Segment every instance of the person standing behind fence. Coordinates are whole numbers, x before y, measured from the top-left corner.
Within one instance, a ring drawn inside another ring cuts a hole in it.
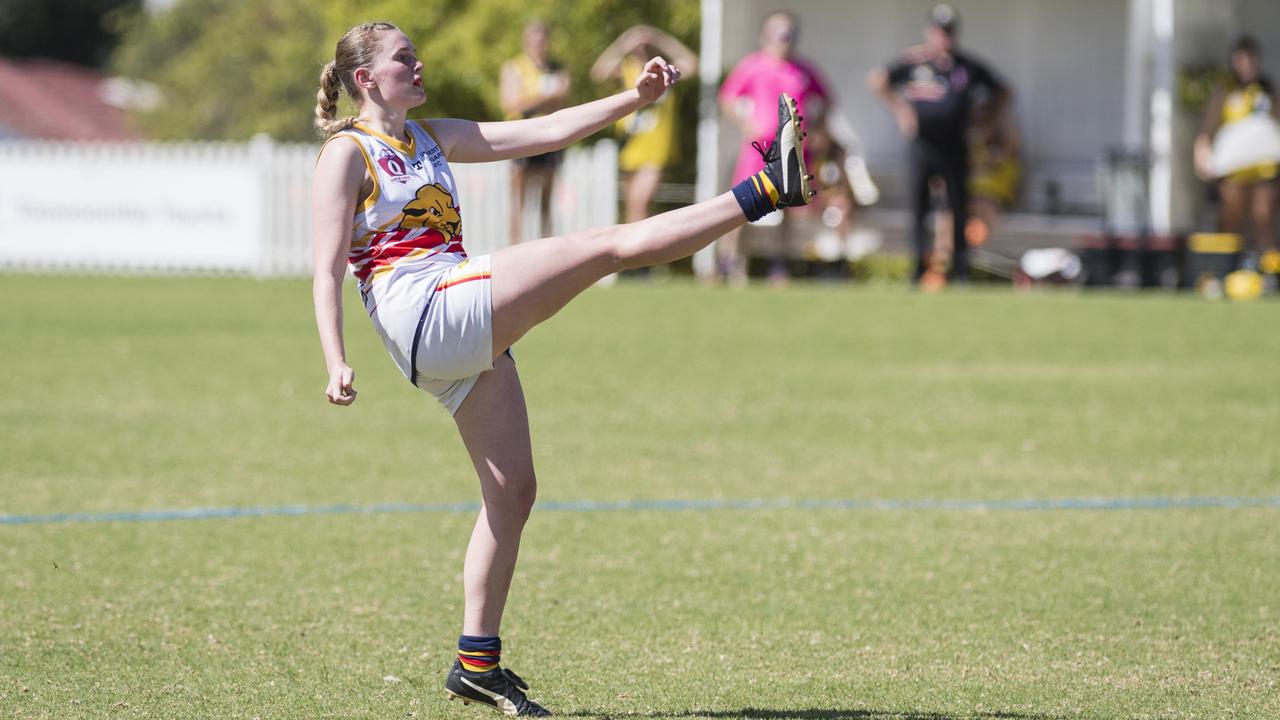
[[[971,100],[975,91],[984,88],[989,91],[997,113],[1010,96],[1007,87],[982,63],[955,47],[960,18],[953,7],[943,4],[932,8],[925,31],[925,43],[907,50],[900,59],[888,66],[871,71],[868,82],[891,110],[903,135],[912,141],[910,152],[909,202],[912,214],[912,236],[917,258],[912,280],[918,282],[927,269],[928,240],[927,219],[930,203],[929,180],[937,175],[945,181],[948,202],[953,218],[953,260],[949,273],[952,279],[963,282],[968,279],[969,265],[965,232],[968,216],[969,151],[966,143]]]
[[[797,18],[789,12],[776,12],[765,19],[759,37],[759,50],[741,59],[722,83],[718,98],[721,110],[727,118],[742,130],[742,142],[732,179],[736,183],[760,171],[763,166],[757,146],[766,147],[776,123],[774,101],[783,92],[798,101],[801,116],[811,116],[811,124],[816,125],[825,113],[831,97],[826,83],[813,65],[794,53],[799,30]],[[739,250],[740,231],[734,230],[718,242],[720,276],[731,284],[738,284],[746,281],[746,262]],[[785,279],[785,270],[776,263],[773,273],[782,273],[778,279]]]
[[[550,29],[546,22],[535,20],[526,25],[522,34],[522,52],[502,65],[500,83],[500,99],[506,120],[525,119],[552,113],[564,106],[570,92],[570,78],[561,64],[549,55]],[[512,184],[511,243],[523,241],[522,222],[528,185],[535,180],[539,189],[539,237],[551,234],[550,221],[550,199],[556,171],[561,155],[560,150],[513,161]]]
[[[1236,41],[1230,55],[1230,81],[1224,86],[1216,88],[1207,107],[1201,130],[1195,140],[1194,150],[1196,170],[1203,179],[1212,180],[1218,177],[1213,161],[1214,144],[1224,129],[1238,127],[1247,121],[1260,117],[1274,121],[1280,118],[1280,108],[1272,82],[1262,74],[1260,49],[1255,39],[1246,35]],[[1277,177],[1280,173],[1280,164],[1268,158],[1219,177],[1217,187],[1221,202],[1219,227],[1223,232],[1244,233],[1246,213],[1252,220],[1253,234],[1252,252],[1246,254],[1245,265],[1257,270],[1259,254],[1271,265],[1275,264],[1274,212],[1277,199]],[[1265,143],[1254,143],[1255,150]],[[1268,266],[1269,274],[1276,271]]]
[[[619,156],[619,168],[626,175],[625,192],[625,222],[635,222],[649,216],[652,202],[665,169],[675,163],[679,156],[678,109],[674,93],[668,92],[656,102],[617,122],[617,128],[625,140]],[[625,31],[600,54],[591,70],[592,80],[602,83],[612,78],[620,79],[623,87],[630,87],[649,57],[663,56],[680,68],[690,68],[689,75],[697,67],[698,57],[692,50],[670,35],[649,25],[637,25]]]

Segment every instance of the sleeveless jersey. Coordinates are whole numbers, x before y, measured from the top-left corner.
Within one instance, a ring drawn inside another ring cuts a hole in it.
[[[540,97],[550,90],[556,75],[561,69],[560,64],[553,60],[547,60],[545,68],[541,67],[531,58],[526,54],[522,53],[508,61],[519,77],[521,89],[521,97],[526,100]],[[535,116],[530,114],[506,113],[506,119],[510,120],[527,118]]]
[[[1234,87],[1229,90],[1223,102],[1221,120],[1224,125],[1237,121],[1254,114],[1262,114],[1266,115],[1271,113],[1271,94],[1261,82],[1254,82],[1242,87]]]
[[[646,165],[668,167],[677,159],[678,121],[675,93],[669,90],[655,102],[618,121],[615,125],[617,133],[625,138],[625,143],[619,154],[619,166],[625,172],[632,172]],[[634,87],[636,77],[643,71],[644,63],[629,55],[621,62],[620,73],[623,90]]]
[[[358,123],[351,129],[337,133],[330,138],[347,137],[354,141],[360,149],[373,185],[372,193],[360,203],[353,218],[348,262],[356,278],[365,308],[371,315],[396,280],[405,276],[422,277],[456,265],[467,258],[462,242],[461,208],[458,201],[456,182],[442,151],[426,124],[410,120],[405,126],[409,139],[408,143],[372,130]]]
[[[1261,116],[1271,119],[1272,103],[1271,85],[1267,80],[1263,79],[1243,86],[1236,85],[1230,88],[1224,98],[1220,117],[1222,128],[1256,116]],[[1237,184],[1248,185],[1272,180],[1280,174],[1280,164],[1273,161],[1264,161],[1230,173],[1226,178]]]

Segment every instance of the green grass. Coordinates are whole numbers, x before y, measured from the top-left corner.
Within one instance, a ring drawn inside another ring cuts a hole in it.
[[[504,631],[508,661],[558,715],[623,718],[1278,718],[1280,709],[1280,509],[1264,508],[1111,511],[767,510],[536,512],[527,532]],[[530,407],[541,500],[1045,498],[1280,494],[1280,303],[1216,304],[1170,295],[1016,295],[980,290],[931,298],[892,288],[811,287],[737,292],[629,284],[587,294],[515,348]],[[0,526],[0,717],[309,718],[498,717],[446,704],[439,688],[459,628],[461,556],[473,517],[432,513]],[[361,398],[351,409],[328,406],[306,282],[1,276],[0,515],[228,506],[473,502],[479,493],[448,414],[401,379],[356,305],[348,306],[348,341]]]

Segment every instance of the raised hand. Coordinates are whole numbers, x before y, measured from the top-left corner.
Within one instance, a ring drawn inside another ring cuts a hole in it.
[[[670,87],[681,78],[681,73],[678,67],[668,64],[662,57],[656,57],[648,61],[636,81],[636,88],[642,101],[647,104],[656,101]]]

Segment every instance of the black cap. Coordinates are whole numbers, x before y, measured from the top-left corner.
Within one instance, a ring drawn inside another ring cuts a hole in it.
[[[952,35],[958,29],[959,23],[959,15],[955,8],[949,4],[943,3],[934,6],[930,12],[929,20],[930,24],[939,28]]]

